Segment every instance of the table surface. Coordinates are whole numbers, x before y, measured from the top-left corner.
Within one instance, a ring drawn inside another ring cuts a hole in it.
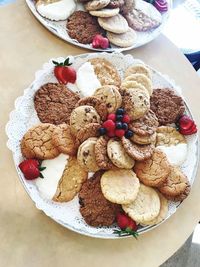
[[[199,192],[200,184],[200,175],[198,174],[189,196],[173,216],[157,228],[140,236],[138,242],[133,238],[117,240],[104,240],[85,237],[65,229],[39,211],[28,196],[20,183],[14,166],[11,152],[7,149],[6,144],[7,139],[4,128],[9,118],[9,112],[13,110],[15,98],[23,94],[24,89],[33,81],[35,71],[41,68],[42,64],[53,57],[81,54],[87,51],[68,44],[51,34],[35,19],[22,0],[16,3],[0,8],[0,56],[1,60],[0,71],[1,82],[0,87],[0,114],[1,130],[0,134],[1,140],[0,153],[1,157],[0,202],[0,266],[14,267],[48,267],[68,265],[81,267],[88,266],[100,267],[103,261],[104,267],[111,266],[120,267],[125,266],[157,267],[173,254],[185,241],[192,232],[200,217],[200,196]],[[168,39],[162,35],[147,45],[129,52],[136,58],[140,58],[150,65],[163,73],[167,74],[181,86],[199,127],[200,127],[199,105],[200,93],[200,79],[186,59]]]

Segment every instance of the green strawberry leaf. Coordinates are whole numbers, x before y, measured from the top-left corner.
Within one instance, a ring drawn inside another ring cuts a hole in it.
[[[39,167],[39,170],[42,171],[46,169],[46,167]]]
[[[42,173],[41,172],[39,177],[43,179],[44,177]]]

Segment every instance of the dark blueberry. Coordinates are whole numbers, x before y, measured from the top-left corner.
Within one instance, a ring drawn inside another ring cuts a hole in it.
[[[118,122],[120,121],[116,122],[116,128],[118,129],[122,129],[123,124],[121,123],[123,122]]]
[[[101,135],[105,135],[106,133],[106,128],[102,128],[104,127],[100,128],[99,129],[99,134]]]
[[[124,113],[124,109],[122,108],[118,108],[116,112],[116,115],[123,115]]]
[[[123,117],[123,115],[116,115],[116,121],[122,121]]]
[[[133,135],[133,131],[129,130],[125,133],[125,137],[128,139],[132,137]]]
[[[126,130],[124,131],[128,130],[128,124],[126,123],[122,123],[122,129]]]

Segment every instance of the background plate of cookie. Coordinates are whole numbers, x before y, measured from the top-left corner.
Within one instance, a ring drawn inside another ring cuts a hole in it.
[[[114,95],[118,107],[124,104],[119,103],[120,95],[129,99],[135,98],[135,94],[129,95],[131,91],[140,92],[139,99],[144,95],[151,94],[151,107],[155,112],[149,111],[141,121],[137,119],[130,126],[135,133],[134,140],[122,137],[122,143],[112,138],[108,141],[105,136],[97,137],[84,137],[89,133],[85,130],[79,137],[85,140],[78,148],[77,160],[74,156],[76,152],[71,149],[72,143],[69,134],[67,140],[62,134],[61,129],[69,126],[59,126],[60,120],[49,125],[48,122],[40,124],[44,114],[48,108],[49,104],[42,101],[51,101],[49,97],[42,99],[45,94],[45,90],[60,90],[55,97],[69,98],[68,106],[73,105],[70,101],[78,103],[71,113],[70,123],[74,131],[80,132],[81,117],[86,118],[92,114],[93,118],[97,119],[95,108],[105,121],[104,105],[99,105],[99,100],[94,97],[83,97],[77,84],[68,83],[66,87],[70,90],[63,96],[64,85],[59,85],[54,75],[54,65],[51,60],[60,62],[66,59],[62,57],[50,60],[44,64],[42,69],[36,72],[34,81],[15,102],[15,108],[10,114],[10,118],[6,128],[8,139],[7,146],[12,151],[14,162],[20,181],[38,209],[42,210],[45,214],[68,229],[87,236],[112,239],[121,238],[113,231],[119,231],[118,225],[114,221],[113,210],[118,210],[120,202],[126,213],[135,218],[138,224],[137,234],[141,234],[154,228],[174,214],[181,202],[188,194],[195,178],[198,161],[198,141],[197,134],[183,135],[177,131],[175,125],[169,123],[174,118],[173,107],[169,116],[161,112],[166,106],[157,112],[154,108],[155,103],[161,102],[165,95],[169,96],[170,105],[178,104],[174,110],[180,114],[186,114],[192,121],[192,114],[182,95],[181,89],[168,77],[146,65],[141,60],[135,59],[130,55],[124,55],[120,53],[104,53],[85,54],[69,58],[77,74],[83,64],[88,64],[88,61],[95,65],[96,58],[98,63],[107,60],[112,67],[110,71],[114,73],[115,81],[123,89]],[[28,158],[34,157],[33,150],[29,149],[30,141],[36,148],[39,156],[42,148],[42,156],[37,158],[42,159],[45,153],[47,159],[41,162],[45,162],[44,179],[26,180],[18,165],[24,160],[24,154]],[[92,156],[87,163],[84,159],[86,147],[90,158],[90,152],[93,145],[98,141],[99,159],[100,164],[107,164],[109,159],[105,157],[103,148],[106,142],[108,155],[117,169],[106,171],[103,177],[101,172],[96,172],[94,177],[90,180],[91,174],[89,170],[97,171],[95,163]],[[54,170],[64,172],[62,162],[68,161],[65,175],[57,180],[58,185],[56,193],[52,195],[50,183],[47,177],[55,174]],[[127,204],[127,200],[132,201],[133,196],[138,196],[139,203],[148,194],[144,207],[147,217],[141,219],[140,211],[135,212],[134,205]],[[134,77],[141,83],[145,75],[150,77],[152,87],[146,82],[146,89],[142,88],[145,92],[141,93],[140,89],[134,89],[135,83],[130,79]],[[59,145],[63,150],[63,141],[67,143],[61,155],[56,149],[49,146],[49,135],[54,131],[54,144],[61,139]],[[89,192],[97,198],[97,208],[93,207],[93,212],[100,212],[101,216],[84,209],[84,205],[92,204]],[[139,145],[145,149],[139,152],[135,147],[138,142],[142,144],[150,142],[156,150],[153,155],[150,146],[146,152],[145,145]],[[168,182],[159,187],[162,177],[157,177],[157,169],[169,176]],[[169,175],[168,160],[165,155],[169,155],[170,160],[175,160],[179,167],[170,165],[172,175]],[[98,207],[98,201],[106,206],[106,217]],[[136,109],[137,113],[131,111],[130,116],[136,116],[143,111],[143,105]],[[83,113],[83,105],[92,100],[90,109]],[[105,217],[110,226],[100,226]],[[150,152],[153,169],[149,170],[149,156]],[[170,186],[175,178],[177,185],[174,189]],[[168,153],[168,147],[172,148],[171,154],[177,154],[175,158]],[[148,131],[150,138],[143,137],[144,131]],[[96,132],[97,123],[93,123],[92,131]],[[44,119],[55,120],[51,114]],[[85,170],[78,168],[79,164],[85,165]],[[108,100],[108,86],[104,92]],[[74,173],[79,174],[69,182]],[[115,182],[123,177],[127,183],[121,181]],[[162,126],[158,127],[157,115]],[[107,108],[113,109],[113,101]],[[101,90],[97,89],[96,96],[100,94]],[[158,205],[159,205],[159,220],[157,216]],[[129,184],[129,187],[123,188],[124,184]],[[60,105],[63,100],[56,100]],[[157,138],[155,142],[154,136],[156,131]],[[54,159],[48,160],[49,154]],[[81,99],[76,101],[77,94]],[[142,71],[147,74],[138,75]],[[64,110],[61,106],[59,114]],[[129,106],[124,106],[128,112]],[[111,91],[116,93],[112,86]],[[150,101],[149,96],[145,101]],[[101,177],[101,188],[99,183]]]
[[[98,1],[94,0],[89,2],[81,0],[80,1],[70,0],[69,2],[65,0],[55,0],[50,1],[46,0],[40,0],[36,1],[32,0],[25,0],[28,6],[35,17],[50,31],[62,39],[74,45],[92,50],[101,51],[124,51],[141,46],[151,41],[160,34],[169,16],[171,4],[171,0],[155,0],[153,4],[140,0],[104,0]],[[99,36],[99,34],[107,38],[105,39],[96,37],[94,36]],[[68,5],[68,9],[64,6]],[[64,15],[63,10],[65,10]]]

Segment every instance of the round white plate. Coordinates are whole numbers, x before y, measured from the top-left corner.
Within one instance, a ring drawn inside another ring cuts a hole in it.
[[[20,141],[28,129],[39,122],[34,106],[33,98],[35,93],[39,88],[42,85],[48,82],[57,82],[53,74],[54,66],[51,59],[49,62],[44,64],[42,69],[36,72],[34,81],[28,88],[24,90],[24,95],[17,98],[15,102],[15,109],[10,114],[10,119],[6,127],[6,131],[8,138],[7,146],[12,151],[14,162],[19,178],[27,192],[36,205],[37,208],[41,210],[47,215],[60,224],[67,228],[84,235],[102,238],[120,238],[112,233],[115,228],[116,230],[116,226],[108,227],[92,227],[86,224],[79,211],[78,197],[75,197],[72,201],[65,203],[58,203],[42,198],[38,191],[34,181],[29,181],[25,180],[18,166],[23,159],[20,148]],[[73,67],[76,69],[90,58],[97,57],[105,58],[114,64],[122,78],[124,70],[129,66],[142,61],[135,59],[130,55],[124,55],[120,53],[107,53],[94,53],[77,56],[74,59]],[[196,174],[198,159],[198,143],[197,134],[187,137],[188,149],[187,159],[181,167],[184,173],[187,175],[190,182],[192,184]],[[181,95],[181,89],[171,80],[166,76],[157,71],[152,69],[153,88],[171,88],[176,91],[177,94]],[[180,203],[170,202],[168,216],[169,218],[176,210]],[[156,226],[147,226],[145,227],[140,227],[138,231],[139,233],[143,233],[155,227]],[[76,91],[77,89],[75,85],[69,84],[67,86],[72,90]],[[186,103],[186,113],[191,117],[193,117]],[[64,60],[64,58],[52,59],[58,61]]]
[[[168,11],[163,13],[162,16],[162,21],[161,25],[157,28],[146,32],[137,32],[137,39],[135,44],[134,45],[127,48],[120,48],[113,45],[112,44],[111,48],[105,49],[98,49],[92,48],[92,46],[88,44],[87,45],[79,43],[77,40],[73,39],[70,38],[66,30],[66,21],[68,20],[61,21],[55,22],[57,21],[52,21],[41,16],[37,11],[35,7],[35,3],[34,0],[26,0],[26,2],[31,11],[38,20],[51,32],[60,38],[74,45],[84,48],[96,51],[107,51],[105,52],[119,51],[117,52],[128,50],[139,47],[145,44],[146,44],[154,39],[162,32],[163,28],[166,23],[168,19],[171,5],[171,0],[168,0],[168,4],[169,8]],[[148,3],[142,0],[136,0],[136,7],[141,10],[152,18],[155,17],[155,20],[159,12],[155,9],[155,7]],[[82,5],[78,3],[77,8],[77,10],[82,9],[83,9]]]

